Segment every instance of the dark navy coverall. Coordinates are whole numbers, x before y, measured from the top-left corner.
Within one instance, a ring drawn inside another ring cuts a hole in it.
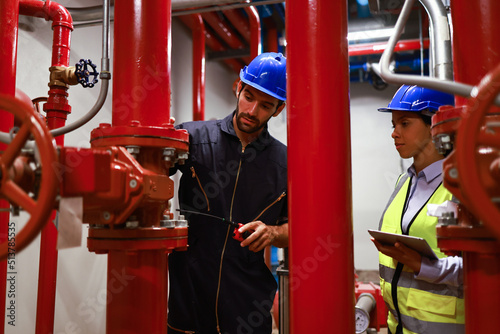
[[[276,281],[264,262],[263,251],[255,253],[240,245],[232,236],[234,228],[217,219],[195,214],[185,214],[189,223],[187,251],[174,252],[169,255],[169,333],[190,332],[208,334],[217,333],[217,323],[222,334],[270,334],[272,323],[270,311],[277,287]],[[235,132],[232,121],[234,112],[222,120],[184,123],[177,127],[189,131],[190,149],[189,158],[184,165],[177,167],[182,173],[179,191],[180,208],[211,214],[240,223],[258,220],[270,225],[287,223],[287,169],[286,146],[271,136],[266,127],[255,142],[250,143],[242,152],[242,146]]]

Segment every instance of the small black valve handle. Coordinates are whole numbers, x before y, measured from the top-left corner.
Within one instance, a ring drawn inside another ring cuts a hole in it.
[[[98,81],[99,71],[98,73],[96,69],[96,65],[92,63],[91,59],[80,59],[79,63],[75,64],[75,73],[77,77],[79,83],[85,88],[92,88]]]

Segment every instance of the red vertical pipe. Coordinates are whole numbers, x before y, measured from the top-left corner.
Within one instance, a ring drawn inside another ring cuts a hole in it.
[[[114,23],[114,69],[121,72],[122,78],[113,82],[113,126],[128,126],[137,122],[142,126],[159,126],[170,123],[170,100],[171,0],[122,0],[115,2]],[[167,258],[165,250],[136,251],[124,249],[108,251],[107,303],[106,320],[107,333],[165,333],[167,328]]]
[[[279,48],[278,39],[278,34],[275,22],[272,18],[266,18],[265,17],[264,22],[266,26],[267,32],[266,38],[267,36],[267,42],[266,40],[267,47],[266,51],[273,52],[278,52]]]
[[[498,13],[500,13],[500,2],[495,0],[468,1],[466,0],[451,0],[451,14],[453,26],[453,60],[455,81],[474,85],[478,84],[482,77],[496,66],[500,59],[500,40],[498,37],[498,32],[500,28],[500,23],[498,19]],[[466,98],[463,97],[456,97],[456,105],[466,105]]]
[[[193,24],[192,25],[193,51],[193,121],[204,120],[205,116],[205,38],[205,27],[201,15],[197,14],[191,15]]]
[[[498,31],[500,31],[500,22],[497,15],[500,11],[500,2],[496,0],[469,1],[465,0],[451,0],[451,14],[453,26],[453,57],[455,81],[476,85],[490,71],[500,62],[500,39],[498,39]],[[500,258],[494,254],[485,253],[475,252],[464,252],[464,285],[466,333],[483,333],[491,331],[492,319],[500,313],[500,304],[492,301],[500,299]],[[456,97],[456,106],[466,105],[466,97]]]
[[[106,300],[108,304],[106,314],[107,321],[106,332],[110,334],[119,333],[166,333],[167,313],[167,281],[166,277],[167,263],[167,257],[164,250],[158,250],[129,252],[121,251],[108,251],[108,280]]]
[[[261,33],[260,18],[257,9],[252,6],[250,7],[245,7],[245,11],[249,17],[250,29],[251,33],[250,46],[250,51],[252,59],[256,57],[260,54],[261,48]]]
[[[58,257],[57,244],[57,230],[54,224],[57,212],[53,211],[49,222],[43,229],[41,235],[39,273],[36,320],[36,326],[35,333],[39,334],[52,333],[54,329],[55,307]],[[48,0],[44,2],[29,0],[20,0],[19,5],[19,14],[43,18],[52,21],[53,34],[51,66],[69,66],[71,33],[73,28],[71,15],[66,8],[55,2]],[[51,130],[65,125],[66,119],[71,110],[68,100],[67,87],[52,85],[48,93],[48,102],[43,106],[47,114],[47,125]],[[64,136],[58,136],[56,140],[57,145],[64,146]]]
[[[316,0],[286,1],[287,70],[288,152],[289,207],[290,231],[290,328],[292,334],[332,332],[333,325],[336,333],[354,333],[354,269],[353,246],[350,135],[348,51],[347,36],[347,14],[346,1]]]
[[[1,41],[0,56],[0,73],[2,73],[2,77],[0,81],[0,93],[15,96],[15,90],[17,54],[18,24],[19,8],[19,4],[18,0],[11,1],[0,1],[0,37]],[[0,261],[0,329],[3,334],[5,323],[5,315],[7,261]],[[7,201],[0,199],[0,243],[5,242],[8,238],[8,227],[10,220],[10,215],[9,213],[10,205]],[[13,125],[13,114],[0,110],[0,131],[4,132],[8,132]],[[0,151],[4,150],[6,145],[0,142]]]
[[[121,80],[113,80],[113,126],[130,125],[131,121],[139,121],[142,126],[156,126],[169,123],[171,91],[170,87],[171,13],[171,0],[122,0],[115,2],[114,27],[114,69],[122,74]]]
[[[214,51],[223,51],[227,50],[217,38],[207,30],[205,30],[205,41],[207,47]],[[244,65],[236,59],[225,59],[223,60],[235,73],[239,74],[240,70],[242,69]],[[191,16],[185,15],[179,17],[183,23],[191,29],[194,29],[192,20]]]
[[[498,253],[486,253],[464,252],[463,258],[464,264],[464,287],[465,309],[465,325],[467,334],[480,333],[488,333],[495,321],[494,320],[500,313],[500,307],[497,302],[500,297],[500,261],[498,258]]]

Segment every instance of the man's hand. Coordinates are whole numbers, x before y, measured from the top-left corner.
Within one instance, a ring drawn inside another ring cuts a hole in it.
[[[403,263],[411,269],[417,274],[419,273],[422,259],[420,254],[414,250],[405,246],[403,243],[397,242],[393,245],[382,244],[377,241],[373,238],[370,239],[375,245],[379,251],[386,255],[391,257],[397,261]]]
[[[267,225],[260,221],[255,221],[246,224],[239,228],[240,233],[247,231],[251,233],[251,235],[241,242],[240,246],[244,247],[248,246],[250,251],[257,252],[263,249],[269,245],[271,245],[282,248],[288,246],[288,223],[282,225],[274,226]]]

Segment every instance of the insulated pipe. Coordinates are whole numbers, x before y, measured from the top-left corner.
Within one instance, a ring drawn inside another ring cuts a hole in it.
[[[192,14],[191,16],[193,24],[192,26],[193,46],[193,94],[193,120],[196,121],[205,119],[205,81],[206,77],[205,72],[205,28],[201,14]]]
[[[13,0],[11,1],[0,1],[0,35],[1,40],[0,57],[0,73],[2,73],[2,77],[0,81],[0,93],[14,96],[15,92],[17,53],[18,25],[19,13],[19,0]],[[7,260],[0,261],[0,328],[2,333],[4,331],[6,315],[5,315]],[[8,237],[8,230],[10,219],[10,204],[7,200],[0,199],[0,244],[6,242]],[[13,114],[0,110],[0,132],[8,132],[13,125]],[[5,144],[0,143],[0,152],[7,148]]]
[[[453,68],[452,55],[451,36],[446,9],[441,1],[429,0],[419,0],[428,14],[430,22],[431,34],[430,33],[433,67],[430,71],[431,75],[432,76],[442,80],[453,80]]]
[[[348,53],[347,36],[347,2],[326,0],[286,1],[287,68],[288,169],[290,236],[290,322],[292,334],[331,332],[334,325],[337,333],[354,333],[354,281],[351,174]],[[332,100],[335,105],[335,113],[331,112]]]
[[[113,81],[113,106],[112,117],[114,126],[129,126],[133,122],[139,121],[141,126],[158,126],[164,124],[169,124],[171,91],[170,86],[171,17],[170,12],[170,1],[152,0],[143,1],[137,0],[115,1],[114,40],[114,71],[121,71],[122,79]]]

